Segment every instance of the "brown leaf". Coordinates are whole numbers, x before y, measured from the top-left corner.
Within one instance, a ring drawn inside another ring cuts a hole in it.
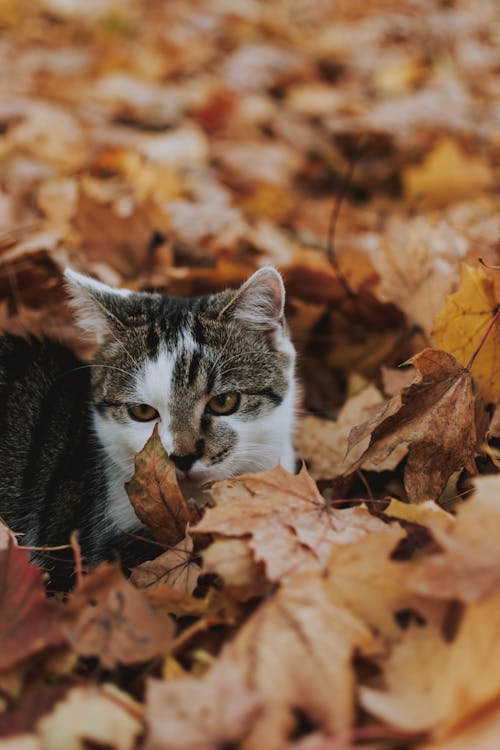
[[[146,561],[132,569],[130,580],[137,588],[151,590],[160,586],[167,585],[177,590],[191,595],[197,584],[200,568],[193,558],[193,543],[191,537],[186,536],[181,542],[152,560]]]
[[[471,750],[475,748],[479,750],[497,750],[500,746],[500,714],[498,700],[484,713],[482,712],[472,718],[466,723],[458,727],[448,736],[431,742],[422,746],[421,750]]]
[[[298,475],[290,474],[280,466],[270,470],[216,483],[212,489],[212,494],[217,506],[207,509],[204,517],[192,531],[199,533],[214,533],[229,537],[248,537],[248,545],[253,552],[256,560],[264,562],[269,580],[280,581],[299,570],[322,570],[326,564],[333,546],[351,541],[379,528],[383,523],[371,515],[364,506],[341,510],[329,508],[304,467]]]
[[[230,589],[231,594],[240,601],[254,596],[261,595],[269,585],[265,578],[262,564],[257,564],[253,554],[245,540],[237,538],[219,538],[201,552],[204,573],[213,573],[219,576],[224,582],[225,587]]]
[[[352,428],[367,420],[383,403],[383,397],[375,386],[370,385],[358,395],[349,399],[340,411],[336,421],[331,421],[313,416],[307,416],[301,420],[297,432],[296,447],[301,458],[306,461],[311,476],[315,479],[333,479],[341,473],[343,464],[348,448],[348,438]]]
[[[31,656],[40,652],[47,648],[60,645],[66,641],[60,624],[61,610],[54,600],[47,600],[40,569],[29,562],[28,554],[17,547],[14,537],[7,528],[0,523],[0,670],[8,670]]]
[[[488,601],[467,606],[462,618],[457,625],[458,633],[454,638],[446,637],[441,628],[434,625],[413,625],[407,630],[401,643],[394,647],[388,659],[378,662],[383,671],[384,689],[362,687],[360,692],[362,705],[372,714],[395,727],[411,731],[431,730],[437,735],[444,735],[473,715],[487,707],[490,702],[500,696],[500,673],[497,666],[500,656],[500,641],[497,636],[500,625],[500,596],[496,596]]]
[[[133,750],[139,736],[143,731],[141,706],[126,694],[113,685],[75,687],[68,691],[63,700],[58,702],[50,714],[44,716],[37,724],[36,728],[44,746],[53,750],[79,750],[86,745],[110,747],[114,750]]]
[[[146,699],[146,718],[148,729],[144,750],[217,750],[222,747],[236,747],[248,734],[263,709],[262,699],[256,691],[245,684],[240,667],[227,658],[220,659],[203,679],[182,679],[171,682],[149,681]]]
[[[184,537],[187,524],[194,517],[189,509],[178,485],[175,468],[164,449],[158,434],[158,427],[156,423],[153,432],[142,450],[135,457],[135,474],[125,486],[130,500],[139,519],[147,526],[158,541],[170,546],[177,544]]]
[[[500,306],[500,269],[492,270],[480,267],[476,268],[463,264],[461,282],[457,291],[447,297],[442,308],[435,319],[432,334],[437,345],[451,354],[465,367],[481,343],[481,347],[471,365],[471,372],[477,382],[483,398],[488,402],[497,402],[500,398],[500,325],[498,321],[483,341],[496,312]]]
[[[361,467],[367,470],[380,471],[394,469],[407,454],[404,477],[405,487],[411,502],[438,499],[449,478],[455,471],[464,468],[472,474],[476,472],[475,456],[486,430],[485,412],[475,398],[471,376],[450,354],[439,350],[426,349],[410,360],[419,373],[413,383],[406,387],[366,423],[353,429],[349,438],[349,451],[345,463],[345,474]]]
[[[371,533],[363,538],[333,550],[328,570],[328,581],[330,590],[337,603],[347,608],[375,632],[387,640],[396,641],[400,638],[407,619],[411,621],[432,619],[438,621],[443,609],[415,594],[409,587],[408,582],[416,564],[412,561],[400,561],[392,559],[391,555],[400,541],[404,538],[405,532],[397,525],[386,525],[377,533]]]
[[[351,726],[354,716],[354,674],[351,661],[355,648],[369,647],[372,637],[367,627],[346,609],[339,607],[331,595],[327,583],[315,574],[301,574],[291,578],[270,600],[260,606],[239,632],[223,653],[242,667],[248,684],[257,689],[265,699],[267,709],[254,729],[245,747],[252,750],[264,747],[268,750],[282,748],[286,739],[292,732],[296,724],[296,712],[300,711],[316,726],[333,733],[344,730]]]
[[[479,157],[467,155],[455,141],[443,136],[434,146],[421,165],[411,166],[406,169],[403,176],[404,180],[405,191],[408,197],[423,196],[427,205],[433,206],[440,205],[481,194],[485,190],[492,186],[494,177],[492,169],[486,160]]]
[[[71,596],[66,610],[65,621],[65,630],[74,650],[80,655],[97,657],[104,668],[113,669],[119,664],[133,664],[147,661],[168,651],[173,637],[174,625],[168,616],[153,609],[145,595],[125,579],[118,565],[102,564],[84,579]]]
[[[498,543],[500,532],[500,475],[479,477],[475,481],[475,495],[458,507],[456,523],[445,528],[439,521],[430,519],[428,526],[442,551],[422,559],[410,579],[410,587],[419,594],[433,598],[473,602],[482,601],[500,590],[500,551]]]

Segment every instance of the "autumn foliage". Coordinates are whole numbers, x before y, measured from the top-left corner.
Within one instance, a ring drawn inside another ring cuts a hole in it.
[[[36,565],[17,530],[0,526],[0,746],[10,750],[76,750],[99,746],[119,750],[351,750],[497,750],[500,746],[500,299],[498,115],[498,8],[494,0],[322,2],[318,0],[234,1],[0,0],[2,95],[0,102],[0,328],[55,336],[86,358],[93,352],[73,324],[60,276],[66,264],[112,284],[182,295],[199,294],[237,284],[268,262],[281,270],[287,287],[287,316],[299,355],[301,398],[295,443],[303,466],[295,476],[280,468],[215,483],[202,514],[183,495],[156,431],[136,458],[136,471],[126,488],[135,511],[150,532],[150,559],[124,572],[118,562],[88,570],[73,536],[74,586],[56,594],[44,569],[51,550],[36,550]]]

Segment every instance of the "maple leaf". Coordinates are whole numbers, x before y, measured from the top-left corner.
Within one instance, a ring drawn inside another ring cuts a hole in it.
[[[379,660],[385,688],[360,687],[361,704],[371,713],[392,726],[413,731],[431,730],[438,735],[444,735],[487,706],[500,695],[500,675],[498,669],[500,654],[500,641],[497,636],[500,625],[500,596],[496,596],[484,602],[468,605],[455,627],[458,631],[457,635],[443,633],[443,627],[435,624],[413,625],[406,631],[401,642],[394,646],[388,658]]]
[[[248,537],[248,546],[253,552],[256,560],[264,562],[269,580],[279,581],[299,570],[321,570],[326,565],[332,546],[351,541],[379,528],[384,524],[369,513],[365,506],[339,510],[329,508],[305,468],[297,475],[290,474],[280,466],[255,474],[242,475],[236,479],[217,482],[211,490],[216,506],[208,509],[200,522],[191,530],[195,533],[214,533],[229,537]]]
[[[440,313],[436,316],[432,335],[436,344],[453,355],[464,367],[470,362],[500,305],[500,270],[489,271],[481,267],[473,268],[464,263],[459,289],[453,294],[449,295]],[[478,384],[485,401],[494,401],[500,398],[500,324],[498,321],[482,344],[481,349],[470,366],[471,372]]]
[[[172,549],[166,551],[154,559],[146,561],[133,568],[131,572],[130,580],[137,588],[150,590],[165,585],[190,595],[196,587],[200,571],[199,565],[193,558],[193,544],[191,536],[187,536]]]
[[[135,457],[135,474],[125,486],[130,500],[138,517],[151,531],[157,540],[169,546],[174,546],[184,537],[187,524],[196,514],[188,508],[178,484],[175,468],[164,448],[159,437],[156,423],[153,432],[143,448]]]
[[[432,150],[426,157],[421,165],[412,166],[407,168],[403,175],[405,190],[408,197],[423,196],[426,204],[434,206],[476,196],[492,186],[494,177],[493,172],[489,164],[479,157],[467,155],[453,140],[446,137],[437,141]]]
[[[473,717],[464,725],[458,727],[447,736],[436,740],[422,746],[420,750],[471,750],[471,748],[477,748],[481,750],[496,750],[500,745],[500,715],[498,702],[494,702],[492,706],[488,710]]]
[[[222,747],[235,747],[247,736],[264,707],[261,696],[253,689],[246,686],[240,667],[229,659],[219,659],[209,672],[201,679],[187,678],[172,682],[148,681],[146,700],[146,718],[149,729],[143,750],[217,750]]]
[[[251,550],[245,540],[237,538],[218,538],[200,553],[203,561],[203,573],[216,573],[224,582],[225,588],[230,590],[231,595],[240,601],[262,594],[268,586],[264,573],[262,564],[257,564]]]
[[[26,551],[18,549],[13,536],[7,528],[0,523],[0,671],[7,670],[47,648],[62,645],[66,640],[60,623],[61,617],[61,608],[53,601],[47,599],[40,569],[30,563]]]
[[[141,706],[126,694],[113,685],[74,687],[68,691],[63,699],[56,704],[52,711],[37,722],[36,731],[42,741],[42,746],[56,750],[79,750],[88,744],[109,747],[115,750],[133,750],[143,729]]]
[[[397,545],[405,536],[404,532],[397,524],[383,527],[378,533],[370,533],[364,538],[333,550],[330,560],[327,577],[329,588],[337,603],[347,608],[377,633],[387,640],[399,640],[402,632],[398,619],[405,616],[411,618],[440,621],[444,608],[428,602],[409,588],[410,577],[415,568],[415,562],[394,560],[391,556]]]
[[[372,641],[372,636],[368,628],[354,615],[337,604],[330,593],[328,585],[318,574],[300,574],[290,578],[276,594],[257,609],[222,653],[241,666],[246,676],[247,684],[258,690],[265,700],[267,710],[260,719],[246,745],[251,750],[265,747],[269,750],[281,748],[295,727],[297,709],[315,725],[332,733],[344,730],[351,726],[354,716],[354,674],[351,661],[355,648],[368,648]]]
[[[458,507],[456,524],[446,527],[434,519],[429,519],[428,527],[442,550],[422,559],[410,578],[409,585],[413,591],[428,597],[468,602],[481,601],[500,590],[500,553],[498,543],[500,528],[500,508],[498,500],[500,491],[500,476],[478,477],[475,481],[475,495]]]
[[[97,657],[104,668],[112,669],[118,664],[133,664],[146,661],[166,652],[173,638],[174,626],[172,620],[166,615],[153,609],[145,595],[126,580],[118,565],[104,563],[87,576],[71,595],[65,614],[65,631],[74,651],[80,655]]]
[[[438,499],[452,473],[463,468],[473,474],[476,470],[474,458],[487,428],[485,413],[474,394],[471,375],[449,354],[439,350],[425,349],[410,360],[418,372],[415,380],[398,395],[389,400],[381,410],[365,423],[353,429],[349,438],[349,452],[345,460],[345,473],[350,473],[360,466],[367,470],[381,471],[395,468],[407,454],[404,482],[410,502]]]
[[[306,461],[311,476],[315,479],[333,479],[342,472],[342,465],[348,449],[348,439],[352,428],[369,418],[385,400],[375,386],[369,386],[359,394],[349,399],[344,405],[335,421],[327,420],[313,416],[307,416],[301,420],[295,442],[297,450],[301,458]]]

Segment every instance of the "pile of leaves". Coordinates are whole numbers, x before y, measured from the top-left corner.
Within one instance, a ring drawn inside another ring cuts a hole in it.
[[[214,484],[209,506],[201,517],[176,486],[175,472],[155,432],[136,459],[136,472],[126,488],[137,515],[152,532],[151,559],[128,572],[111,563],[88,571],[74,536],[74,588],[55,596],[42,566],[33,565],[16,529],[0,528],[0,745],[15,750],[106,748],[118,749],[369,750],[496,750],[500,745],[500,551],[500,297],[498,115],[498,9],[495,1],[371,0],[331,3],[320,0],[208,0],[85,0],[0,0],[2,94],[0,105],[0,328],[55,336],[87,358],[93,347],[81,340],[66,302],[60,275],[66,264],[111,284],[184,295],[214,291],[238,283],[267,262],[280,269],[287,285],[287,315],[297,349],[302,394],[295,441],[303,467],[295,476],[279,468]],[[327,252],[335,200],[335,241]]]

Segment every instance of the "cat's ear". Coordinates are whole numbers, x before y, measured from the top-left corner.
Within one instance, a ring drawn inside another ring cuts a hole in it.
[[[232,317],[254,328],[276,332],[281,326],[283,322],[285,297],[285,288],[280,274],[273,267],[267,266],[260,269],[251,276],[236,292],[220,313],[219,317]]]
[[[92,278],[79,273],[67,267],[64,273],[67,289],[70,296],[71,305],[75,312],[78,324],[84,331],[94,337],[97,343],[102,343],[111,332],[124,327],[123,313],[124,309],[124,300],[134,293],[130,290],[113,288]]]

